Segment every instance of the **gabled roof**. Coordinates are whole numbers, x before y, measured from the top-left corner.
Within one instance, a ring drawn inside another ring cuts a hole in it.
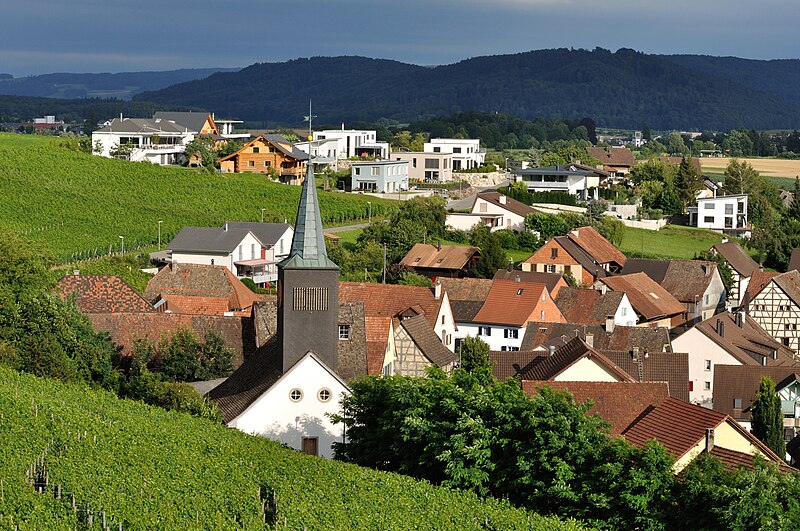
[[[625,255],[591,226],[584,226],[570,231],[567,235],[568,238],[582,249],[591,257],[600,264],[616,263],[623,267],[627,261]]]
[[[479,192],[476,196],[472,206],[472,212],[475,213],[475,209],[478,199],[484,200],[510,212],[518,215],[524,217],[531,214],[540,212],[534,208],[519,201],[499,193],[500,192]],[[501,203],[501,197],[505,198],[505,203]]]
[[[119,277],[107,275],[66,275],[57,282],[57,288],[62,299],[67,299],[74,296],[77,307],[83,313],[134,312],[155,312],[154,307]]]
[[[541,356],[532,362],[521,375],[522,380],[552,380],[581,359],[587,358],[602,366],[621,381],[635,381],[633,377],[604,355],[588,346],[581,338],[575,338],[560,348],[552,355]]]
[[[643,316],[647,320],[653,320],[678,315],[686,312],[685,307],[674,297],[662,287],[643,273],[635,273],[600,279],[607,286],[615,291],[624,292],[627,296],[636,312]]]
[[[751,276],[743,299],[743,303],[753,300],[772,280],[774,278],[781,274],[777,272],[758,271],[754,271]]]
[[[607,275],[605,269],[590,256],[578,245],[566,236],[558,236],[550,240],[562,248],[566,252],[587,271],[598,278],[603,277]],[[542,263],[550,263],[551,259],[547,252],[546,248],[543,246],[526,259],[523,263],[535,264]]]
[[[594,405],[587,411],[587,415],[597,414],[605,421],[611,424],[610,432],[611,436],[618,436],[644,413],[656,407],[669,397],[669,391],[667,382],[575,382],[553,381],[522,381],[522,387],[525,393],[531,396],[544,386],[548,386],[555,390],[566,390],[572,394],[576,402],[583,403],[590,399]]]
[[[199,227],[183,227],[179,233],[167,244],[166,248],[174,252],[221,253],[228,254],[235,250],[242,241],[251,231],[244,228],[233,228]]]
[[[524,282],[528,282],[544,284],[551,295],[555,295],[560,287],[566,286],[566,281],[564,281],[562,275],[555,273],[551,273],[527,271],[500,269],[495,274],[493,280],[518,280]]]
[[[755,456],[741,452],[732,450],[718,446],[714,446],[709,454],[722,462],[725,470],[732,472],[740,468],[744,468],[748,470],[755,470],[754,464]],[[777,463],[780,471],[785,473],[790,472],[797,472],[797,470],[790,466],[781,459]]]
[[[434,364],[438,367],[443,367],[453,363],[459,359],[458,355],[446,348],[426,320],[424,316],[419,315],[409,318],[402,319],[398,322],[406,331],[422,353]]]
[[[776,391],[779,391],[796,379],[800,379],[800,366],[775,366],[715,365],[714,370],[714,387],[713,406],[714,410],[738,419],[750,418],[750,408],[760,385],[761,376],[769,376],[776,384]],[[735,399],[741,399],[741,408],[735,408]]]
[[[520,376],[544,355],[538,351],[521,351],[489,351],[488,359],[492,366],[492,375],[500,381],[504,381],[511,377]]]
[[[293,227],[287,223],[270,223],[248,222],[225,222],[229,230],[246,230],[250,232],[265,246],[274,246],[287,231]]]
[[[760,271],[760,267],[742,248],[736,241],[728,241],[719,244],[715,244],[712,248],[726,260],[732,269],[734,269],[741,277],[750,277],[755,271]]]
[[[488,279],[460,278],[443,278],[437,279],[441,284],[443,291],[447,293],[450,304],[453,314],[454,320],[458,322],[471,322],[480,310],[484,303],[488,295],[492,285],[492,280]]]
[[[796,270],[793,270],[774,277],[773,280],[795,304],[800,306],[800,272]]]
[[[694,325],[695,328],[744,365],[795,365],[793,351],[779,343],[752,318],[743,312],[737,315],[727,312],[722,312]]]
[[[180,126],[183,126],[192,131],[201,132],[207,121],[210,121],[215,133],[219,133],[210,114],[202,112],[169,112],[159,111],[154,113],[153,118],[155,120],[161,119],[170,121]]]
[[[575,323],[605,324],[606,318],[615,315],[625,296],[624,293],[609,290],[604,295],[599,291],[591,289],[584,289],[565,287],[559,290],[555,303],[568,322]]]
[[[688,387],[689,375],[688,354],[684,353],[664,352],[659,350],[655,351],[648,351],[637,346],[638,353],[632,350],[609,350],[597,349],[604,355],[637,381],[644,382],[668,382],[670,396],[683,400],[689,400],[689,391]]]
[[[398,317],[411,308],[417,308],[432,327],[436,327],[436,322],[444,297],[436,301],[433,288],[400,285],[346,282],[339,282],[339,300],[345,302],[360,301],[364,303],[365,317],[369,318],[373,317],[392,318]]]
[[[163,120],[132,118],[114,118],[109,125],[93,132],[96,133],[110,133],[117,134],[126,133],[130,134],[180,136],[189,133],[198,133],[192,130],[187,131],[187,127]]]
[[[474,318],[472,322],[524,326],[534,312],[546,290],[543,284],[517,282],[504,280],[498,280],[493,282],[487,298],[480,310]]]
[[[227,298],[230,310],[243,310],[250,309],[258,300],[258,296],[249,289],[234,275],[224,266],[181,263],[173,263],[162,268],[148,283],[145,293],[145,299],[155,302],[160,296],[171,295],[217,298]]]
[[[478,247],[466,246],[440,246],[422,243],[416,243],[400,262],[401,265],[416,268],[452,270],[461,270],[469,266],[474,255],[480,255],[480,250]]]
[[[632,151],[626,147],[615,147],[611,148],[595,147],[589,147],[585,149],[589,155],[601,161],[604,165],[615,166],[622,166],[633,167],[635,163]]]
[[[248,142],[239,150],[225,157],[220,158],[218,162],[229,160],[241,155],[247,149],[251,147],[255,144],[268,144],[273,146],[285,155],[300,161],[309,160],[309,155],[300,150],[285,138],[280,135],[274,134],[261,135]]]
[[[630,352],[634,347],[643,352],[662,352],[666,349],[671,351],[671,343],[668,329],[661,327],[638,327],[616,326],[611,334],[601,325],[574,323],[560,323],[531,321],[528,325],[520,347],[520,351],[545,350],[551,345],[558,348],[578,336],[585,339],[587,335],[591,335],[594,348],[603,351],[609,350],[626,351]]]
[[[670,260],[640,259],[631,258],[627,261],[623,270],[623,274],[642,272],[659,284],[679,301],[686,303],[693,303],[702,297],[715,277],[717,266],[714,262],[698,260],[684,260],[674,259]]]
[[[797,248],[793,248],[788,267],[787,271],[800,270],[800,248],[796,247]]]
[[[328,258],[319,205],[313,169],[313,164],[308,164],[306,176],[302,186],[292,243],[288,258],[278,265],[285,269],[338,269],[337,265]]]

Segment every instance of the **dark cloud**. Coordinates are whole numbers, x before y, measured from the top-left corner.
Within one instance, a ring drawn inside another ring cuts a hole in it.
[[[156,70],[190,67],[236,66],[316,55],[358,55],[387,58],[419,64],[443,64],[474,56],[560,47],[609,48],[628,47],[650,53],[697,53],[758,58],[790,58],[800,56],[796,34],[800,3],[772,0],[753,1],[726,0],[656,2],[623,0],[612,3],[589,0],[412,0],[386,3],[364,0],[311,0],[296,2],[186,0],[169,2],[150,0],[30,0],[3,7],[4,31],[0,33],[0,71],[20,75],[60,71],[81,72]]]

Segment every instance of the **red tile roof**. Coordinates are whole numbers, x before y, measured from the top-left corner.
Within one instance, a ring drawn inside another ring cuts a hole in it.
[[[595,404],[587,411],[588,415],[597,414],[603,419],[611,424],[611,436],[618,436],[642,414],[660,405],[669,395],[667,382],[574,382],[552,381],[522,381],[523,390],[530,396],[545,385],[557,390],[567,390],[572,394],[576,402],[582,403],[591,400]]]
[[[709,454],[722,462],[725,469],[732,472],[740,468],[744,468],[748,470],[755,470],[754,464],[755,456],[748,454],[724,448],[718,446],[714,446]],[[790,472],[797,472],[796,469],[788,465],[782,460],[778,460],[778,467],[780,471],[785,473]]]
[[[631,274],[604,278],[600,280],[610,288],[625,293],[637,313],[643,316],[645,320],[653,320],[678,315],[686,312],[686,308],[674,297],[662,287],[642,272]]]
[[[697,329],[744,365],[796,365],[792,350],[778,342],[751,317],[741,312],[740,317],[729,312],[722,312],[694,325]],[[738,324],[738,318],[744,319]]]
[[[633,167],[635,163],[632,151],[626,147],[611,147],[607,148],[601,147],[590,147],[585,149],[589,155],[601,161],[604,165],[611,166]]]
[[[159,296],[172,295],[215,298],[227,298],[229,302],[229,310],[251,310],[253,305],[259,300],[258,296],[249,289],[225,266],[178,263],[174,263],[161,269],[148,283],[144,298],[151,301],[157,300]]]
[[[107,275],[67,275],[58,281],[57,286],[61,298],[65,300],[74,296],[76,304],[79,310],[84,313],[131,312],[155,312],[154,308],[140,295],[119,277]]]
[[[743,299],[743,303],[754,299],[756,295],[762,291],[772,280],[774,278],[781,274],[777,272],[754,271],[750,277],[750,282],[749,282]]]
[[[157,308],[160,311],[168,311],[173,313],[192,314],[215,315],[225,315],[225,313],[230,312],[230,299],[222,297],[209,297],[169,294],[165,294],[159,297],[165,302]],[[234,312],[248,317],[250,312]]]
[[[519,282],[503,280],[494,281],[484,304],[473,320],[475,322],[524,326],[533,314],[543,295],[547,298],[545,285],[540,284]]]
[[[615,263],[624,266],[626,259],[625,255],[591,226],[584,226],[571,231],[566,235],[570,240],[580,247],[600,264]]]
[[[575,338],[551,355],[544,355],[534,360],[521,374],[522,380],[552,380],[578,361],[585,358],[593,360],[597,364],[603,367],[621,381],[635,381],[634,377],[619,366],[613,361],[604,355],[588,346],[581,338]]]
[[[480,255],[480,249],[477,247],[448,245],[444,246],[430,245],[432,244],[417,243],[412,248],[400,262],[401,265],[413,268],[459,270],[471,267],[472,256]]]
[[[606,324],[606,317],[615,315],[624,297],[624,293],[609,290],[604,294],[597,290],[566,287],[560,289],[555,302],[568,322],[579,323]]]

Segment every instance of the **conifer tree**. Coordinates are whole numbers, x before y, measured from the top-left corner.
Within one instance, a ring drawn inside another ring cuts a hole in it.
[[[785,445],[781,402],[775,388],[775,382],[768,376],[763,376],[755,400],[751,406],[752,416],[752,433],[763,442],[779,456],[785,458]]]

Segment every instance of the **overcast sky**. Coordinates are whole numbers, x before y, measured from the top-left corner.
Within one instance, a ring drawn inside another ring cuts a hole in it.
[[[271,62],[311,56],[360,55],[426,65],[451,63],[474,56],[521,52],[536,49],[566,47],[593,49],[596,45],[614,51],[623,46],[647,53],[682,53],[735,56],[758,59],[800,58],[800,3],[796,0],[579,0],[341,0],[299,0],[279,2],[267,0],[0,0],[0,72],[17,76],[55,72],[113,72],[205,67],[241,67],[257,62]]]

